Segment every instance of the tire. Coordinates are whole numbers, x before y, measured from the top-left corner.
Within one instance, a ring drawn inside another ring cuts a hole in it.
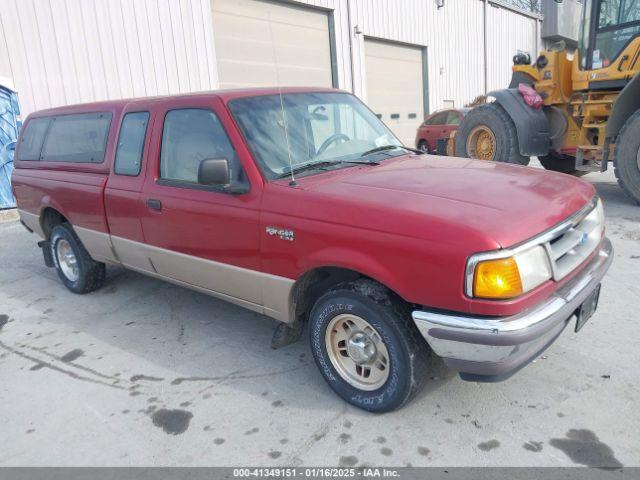
[[[418,149],[428,154],[431,153],[428,142],[425,140],[420,140],[417,146]]]
[[[63,222],[53,228],[50,238],[51,253],[55,267],[60,278],[66,287],[74,293],[83,294],[91,292],[101,287],[105,280],[105,264],[93,260],[69,224]],[[72,259],[75,259],[75,268],[72,267],[73,263]]]
[[[498,104],[494,102],[478,106],[469,112],[462,121],[457,131],[455,146],[456,157],[478,158],[513,164],[528,165],[529,157],[522,156],[519,152],[519,145],[515,125],[504,109]],[[489,138],[482,145],[491,146],[484,149],[477,148],[477,152],[468,152],[468,143],[474,142],[474,137],[484,132],[489,132]]]
[[[553,152],[550,152],[549,155],[543,156],[539,156],[538,158],[543,167],[547,170],[563,173],[579,177],[585,175],[590,172],[579,171],[575,169],[575,157],[565,155]]]
[[[614,172],[620,186],[627,195],[640,205],[640,110],[634,113],[624,124],[617,138],[614,157]]]
[[[360,279],[339,285],[319,298],[310,314],[310,339],[312,354],[319,369],[330,387],[348,403],[368,411],[379,413],[391,411],[401,407],[421,389],[427,371],[430,349],[411,319],[408,307],[388,289],[369,279]],[[348,378],[348,373],[340,372],[336,367],[336,363],[352,363],[354,356],[346,350],[341,354],[335,354],[333,338],[341,334],[333,332],[341,332],[351,340],[364,332],[377,339],[374,360],[368,365],[361,366],[361,370],[368,367],[371,372],[369,376],[357,375],[358,367],[355,363],[349,373],[363,381],[373,382],[364,388]],[[342,319],[356,319],[365,321],[372,329],[353,328],[347,331],[340,323]],[[385,352],[387,362],[382,362]],[[374,382],[378,375],[378,385]],[[385,370],[379,367],[385,364]]]

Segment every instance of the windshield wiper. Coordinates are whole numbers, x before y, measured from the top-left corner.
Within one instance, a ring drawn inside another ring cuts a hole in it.
[[[278,178],[284,178],[292,173],[297,173],[305,171],[338,165],[345,164],[379,165],[380,163],[376,161],[347,160],[346,160],[326,160],[320,161],[307,163],[296,166],[294,166],[292,170],[290,167],[285,167],[284,171]]]
[[[362,153],[361,157],[363,157],[374,153],[381,152],[398,148],[413,152],[419,154],[423,154],[426,152],[401,145],[394,145],[388,144],[390,145],[383,145],[369,150]]]

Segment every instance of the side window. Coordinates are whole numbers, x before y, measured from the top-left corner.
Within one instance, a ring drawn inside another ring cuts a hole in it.
[[[448,114],[447,123],[449,125],[458,125],[461,123],[461,119],[457,112],[451,110]]]
[[[137,176],[140,172],[144,142],[146,134],[149,117],[149,112],[135,112],[126,114],[123,119],[119,134],[115,160],[115,165],[114,170],[116,174],[133,176]]]
[[[187,109],[171,110],[166,114],[163,129],[160,159],[160,178],[164,179],[197,184],[200,164],[204,159],[226,159],[229,164],[231,184],[243,184],[248,183],[236,153],[217,115],[212,110],[191,108]]]
[[[40,160],[41,150],[45,135],[51,119],[49,118],[36,118],[28,122],[22,135],[19,148],[19,160]]]
[[[445,125],[447,122],[448,116],[448,112],[442,112],[437,115],[434,124],[439,125]]]
[[[447,119],[447,112],[442,112],[437,114],[436,114],[430,118],[427,122],[427,125],[442,125],[446,123]]]
[[[43,146],[41,160],[46,161],[57,161],[79,163],[103,163],[111,118],[111,113],[89,113],[87,114],[73,114],[54,117]]]

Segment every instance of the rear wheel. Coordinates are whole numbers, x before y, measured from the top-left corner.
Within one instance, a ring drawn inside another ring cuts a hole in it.
[[[81,294],[93,291],[101,287],[105,279],[105,264],[93,260],[69,224],[65,223],[57,225],[53,228],[50,239],[51,253],[58,275],[67,288],[73,292]]]
[[[614,159],[614,171],[619,184],[628,196],[632,198],[636,203],[640,204],[640,111],[636,111],[624,124],[618,136],[616,143]]]
[[[575,157],[569,156],[554,152],[550,152],[547,156],[539,156],[538,158],[543,167],[547,170],[558,172],[580,177],[587,174],[589,172],[580,171],[575,169]]]
[[[391,411],[401,407],[419,390],[425,377],[430,349],[410,318],[410,311],[403,302],[383,286],[371,280],[361,279],[342,284],[323,295],[316,303],[310,315],[310,339],[313,356],[325,380],[338,395],[351,404],[372,412],[382,412]]]
[[[517,135],[514,123],[502,107],[495,102],[476,107],[466,115],[457,131],[455,145],[456,156],[524,165],[529,164],[529,157],[522,156],[519,152]]]

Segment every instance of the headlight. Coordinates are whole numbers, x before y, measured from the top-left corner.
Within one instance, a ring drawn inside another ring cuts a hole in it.
[[[498,258],[483,260],[479,258],[470,260],[468,274],[472,274],[469,270],[473,268],[472,281],[467,284],[468,294],[476,298],[499,299],[507,299],[516,297],[537,287],[552,277],[552,272],[547,253],[543,246],[537,246],[505,258]]]

